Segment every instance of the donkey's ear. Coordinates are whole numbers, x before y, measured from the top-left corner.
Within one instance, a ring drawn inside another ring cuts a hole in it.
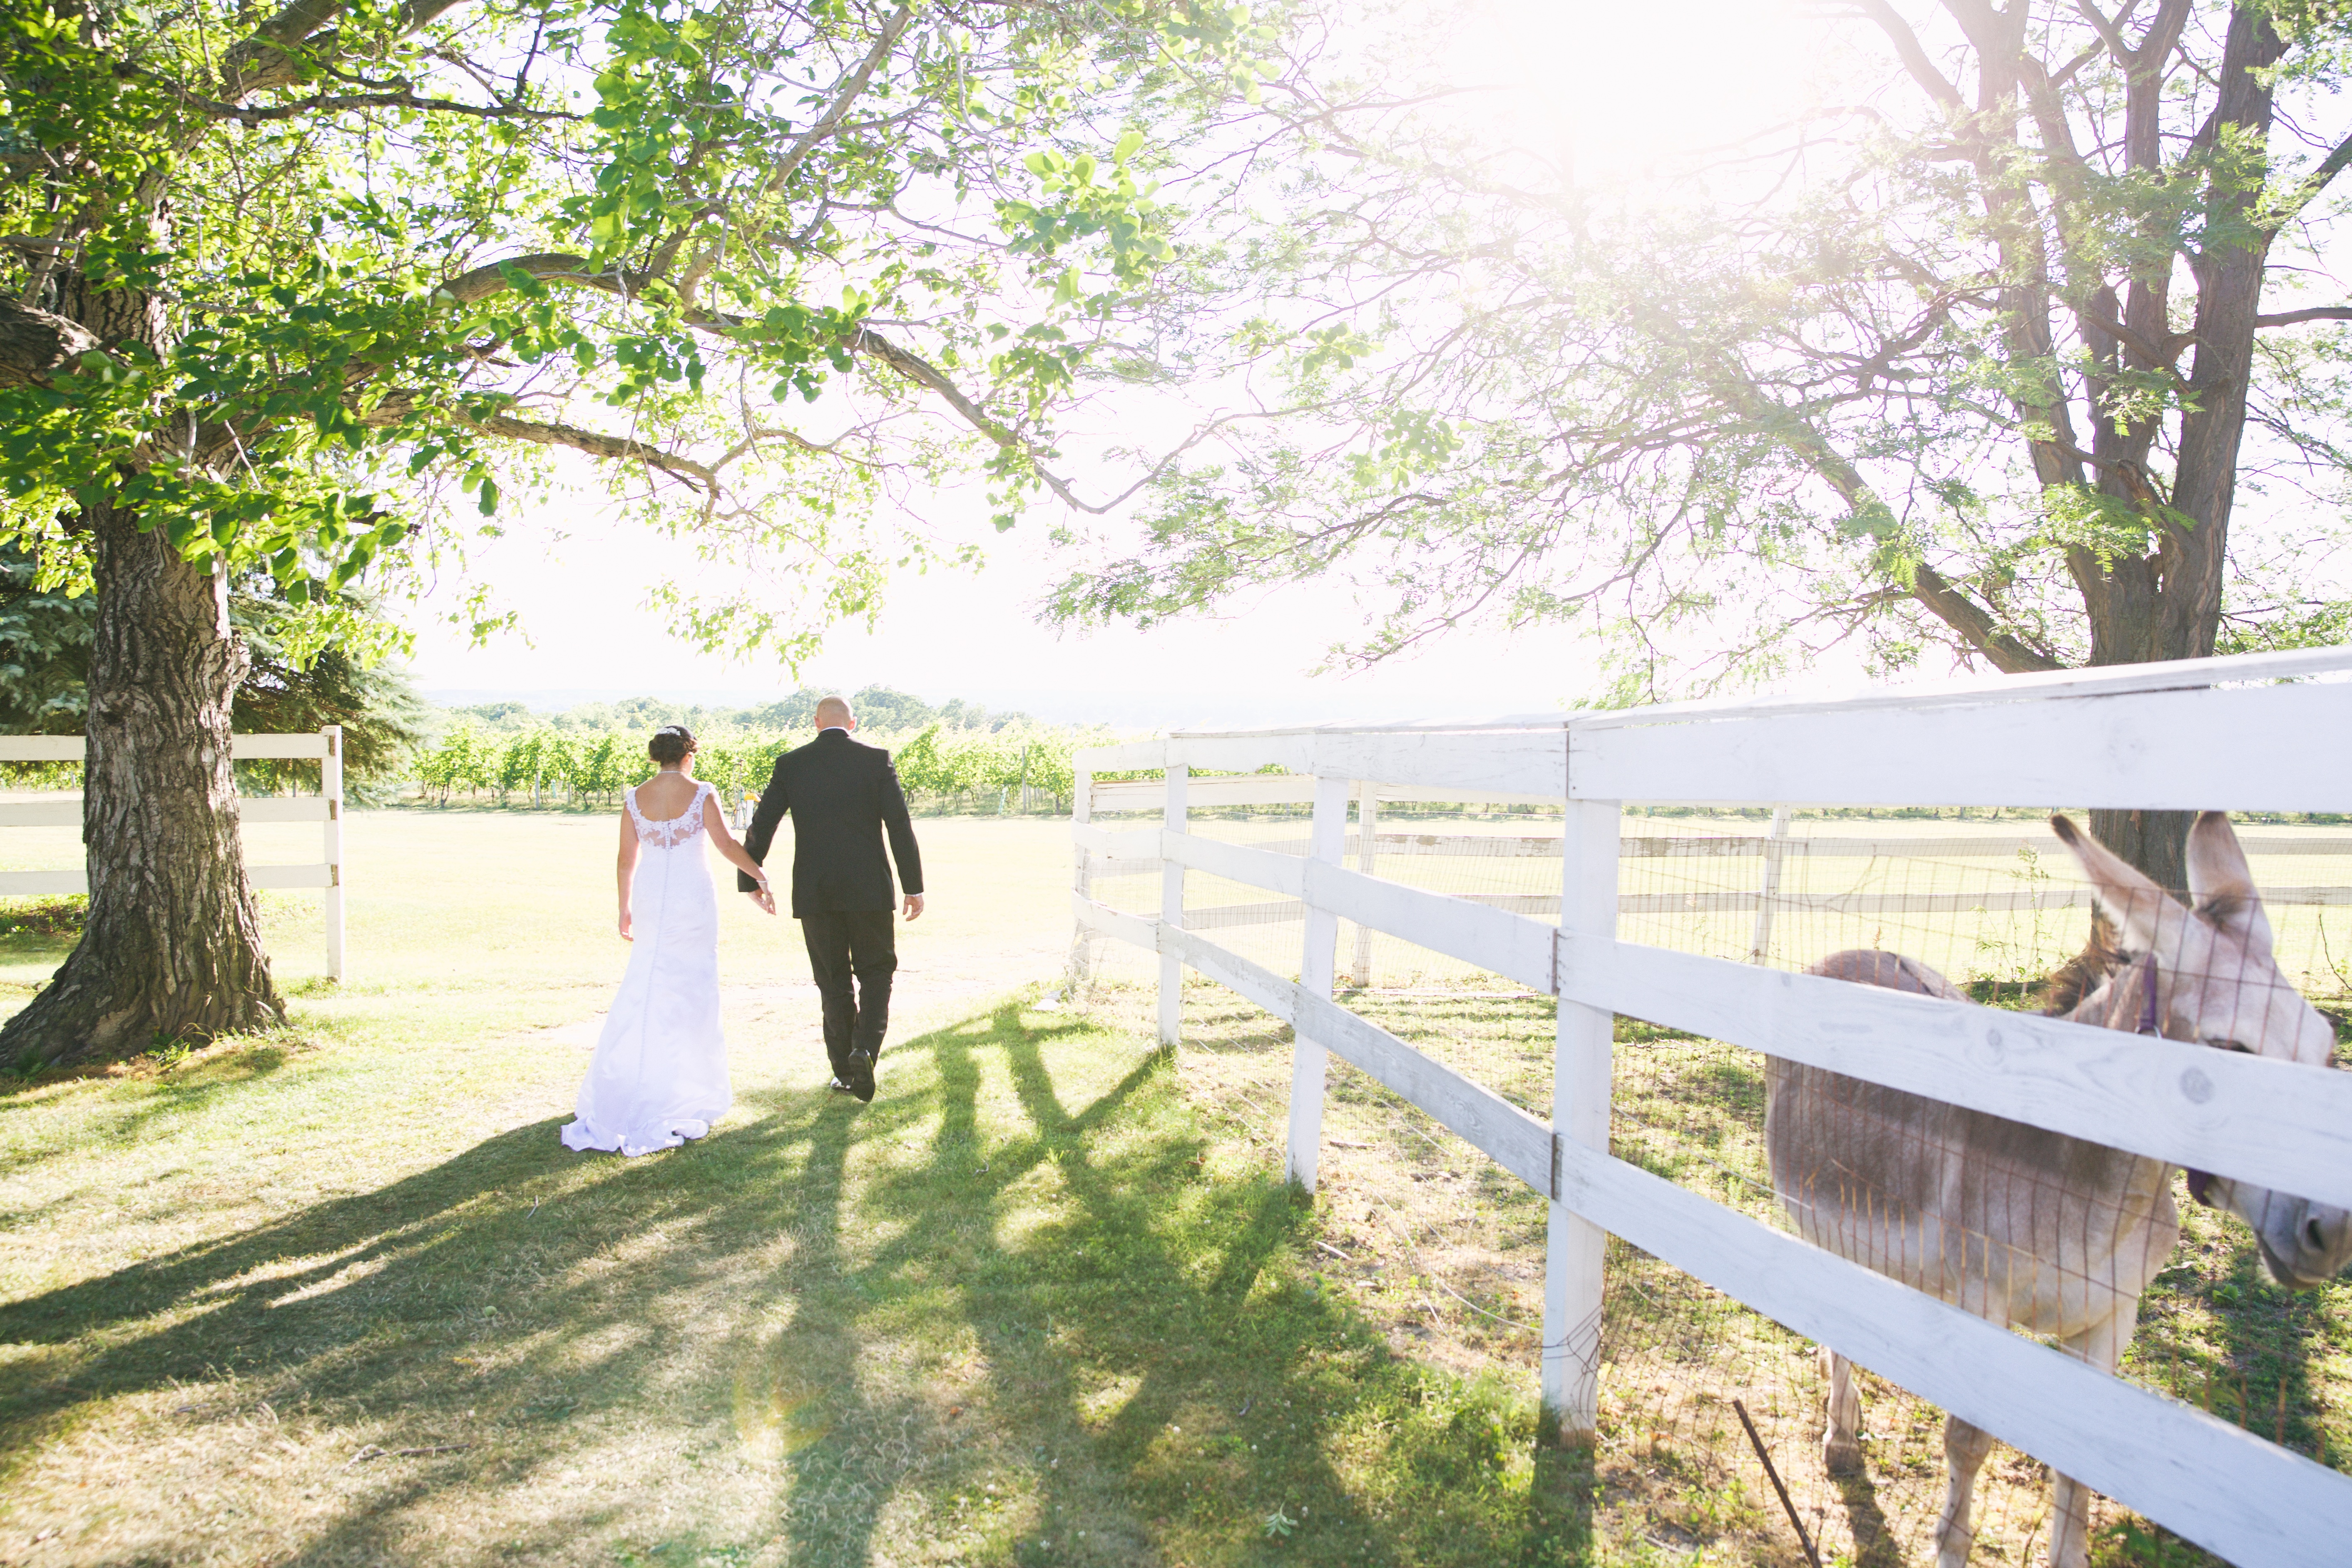
[[[2266,947],[2271,942],[2271,930],[2242,847],[2224,812],[2200,813],[2187,840],[2188,881],[2196,913],[2217,930],[2258,940]]]
[[[2124,949],[2146,952],[2154,946],[2166,911],[2180,913],[2180,907],[2158,884],[2117,856],[2081,833],[2065,815],[2054,815],[2050,821],[2053,831],[2078,861],[2091,882],[2099,903],[2115,923]]]

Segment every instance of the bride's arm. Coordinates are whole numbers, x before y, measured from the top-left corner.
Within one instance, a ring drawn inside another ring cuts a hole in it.
[[[640,846],[633,821],[625,806],[620,816],[620,833],[616,871],[619,914],[619,933],[624,941],[633,941],[631,902],[633,874],[639,857]]]
[[[759,897],[769,912],[773,913],[772,897],[767,875],[762,867],[733,838],[716,793],[706,797],[703,807],[705,830],[724,858],[751,878],[759,886]]]

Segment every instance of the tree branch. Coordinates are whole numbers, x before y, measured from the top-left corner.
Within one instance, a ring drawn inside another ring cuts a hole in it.
[[[407,89],[366,94],[318,95],[306,99],[254,109],[208,99],[164,79],[140,72],[181,101],[216,120],[233,121],[249,127],[292,119],[304,114],[377,107],[404,108],[488,119],[510,119],[545,121],[580,120],[581,116],[562,110],[527,109],[509,104],[477,105],[452,100],[423,98]]]
[[[546,447],[564,447],[604,459],[636,462],[688,481],[703,492],[709,503],[715,503],[722,489],[715,467],[671,452],[654,444],[553,421],[530,420],[506,414],[474,415],[460,405],[446,409],[447,418],[485,435]],[[395,387],[357,415],[362,423],[379,427],[399,423],[414,414],[421,398],[415,389]],[[349,391],[355,392],[375,374],[370,367],[354,374]]]
[[[510,270],[537,279],[574,281],[620,293],[618,281],[607,286],[607,281],[587,271],[587,258],[569,253],[535,253],[479,266],[443,283],[437,291],[457,304],[470,305],[504,291],[509,287],[507,275]]]
[[[69,370],[82,354],[100,349],[99,336],[71,320],[0,297],[0,386],[47,385],[53,375]]]
[[[875,70],[880,66],[911,21],[917,9],[915,0],[906,0],[883,27],[866,56],[840,86],[824,115],[795,140],[764,186],[768,195],[780,193],[818,142],[836,130],[853,103],[863,93]]]
[[[1760,428],[1770,428],[1815,474],[1832,488],[1857,515],[1894,515],[1860,470],[1805,418],[1764,398],[1752,385],[1729,388],[1729,400]],[[2063,668],[2055,660],[1999,627],[1993,617],[1923,561],[1913,564],[1910,595],[2007,674]]]
[[[2105,332],[2135,351],[2148,366],[2171,373],[2179,353],[2196,341],[2194,332],[2170,333],[2160,342],[2151,342],[2111,315],[2103,315],[2086,304],[2072,306],[2078,321]],[[2172,379],[2184,391],[2188,390],[2186,383],[2175,373]]]
[[[2293,325],[2314,321],[2352,321],[2352,306],[2311,307],[2280,313],[2256,315],[2253,325],[2258,329]]]
[[[2076,0],[2075,10],[2088,21],[2105,45],[2117,64],[2128,70],[2137,63],[2136,52],[2124,37],[2122,30],[2138,0],[2130,0],[2113,20],[2106,17],[2088,0]]]
[[[1078,499],[1066,481],[1044,467],[1038,448],[1023,435],[992,417],[971,401],[951,380],[919,356],[869,330],[860,330],[855,348],[939,395],[981,434],[1006,448],[1019,450],[1028,456],[1037,475],[1062,501],[1076,510],[1098,516],[1118,504],[1118,500],[1097,507]]]
[[[713,469],[648,443],[558,423],[543,423],[503,416],[491,416],[485,419],[465,421],[486,434],[543,446],[566,447],[604,459],[634,461],[692,481],[709,496],[717,496],[720,487]]]
[[[1938,103],[1954,113],[1964,110],[1965,104],[1958,89],[1940,73],[1927,54],[1912,28],[1885,0],[1863,0],[1862,9],[1890,39],[1909,75]]]
[[[224,97],[239,101],[249,94],[299,80],[302,66],[293,51],[342,14],[342,0],[294,0],[228,51],[221,66],[220,87]]]
[[[851,347],[938,395],[977,432],[1005,448],[1018,450],[1027,457],[1039,478],[1066,506],[1096,516],[1114,509],[1150,479],[1149,475],[1118,497],[1098,505],[1081,500],[1064,479],[1044,466],[1042,450],[1026,437],[987,414],[948,376],[917,354],[870,328],[861,327]],[[441,286],[441,291],[456,302],[470,304],[505,290],[509,268],[544,281],[570,282],[625,297],[650,280],[634,273],[591,273],[584,257],[562,253],[541,253],[476,268]],[[702,310],[689,310],[681,317],[689,325],[716,332],[730,331],[750,324],[741,319]]]
[[[2336,145],[2315,170],[2302,182],[2291,205],[2286,206],[2276,220],[2275,226],[2282,228],[2295,218],[2323,189],[2348,166],[2352,166],[2352,136]]]
[[[2026,673],[2063,668],[2061,663],[2007,632],[1999,630],[1993,617],[1923,561],[1914,565],[1912,595],[2006,673]]]
[[[332,53],[337,34],[325,30],[345,9],[344,0],[294,0],[229,50],[221,67],[220,96],[232,102],[240,102],[254,93],[299,82],[310,59]],[[404,0],[395,17],[394,34],[405,37],[466,0]]]

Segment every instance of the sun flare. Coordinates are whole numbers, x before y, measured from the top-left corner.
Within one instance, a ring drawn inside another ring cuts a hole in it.
[[[1641,178],[1664,162],[1721,145],[1793,117],[1817,103],[1827,55],[1825,28],[1785,1],[1696,0],[1672,9],[1583,0],[1486,0],[1477,26],[1463,30],[1454,47],[1456,81],[1497,83],[1488,113],[1511,138],[1571,169],[1578,184],[1611,184]]]

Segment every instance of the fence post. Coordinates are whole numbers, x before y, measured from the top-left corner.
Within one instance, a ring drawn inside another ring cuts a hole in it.
[[[1774,806],[1769,836],[1763,850],[1764,868],[1751,942],[1751,962],[1761,963],[1769,958],[1775,902],[1782,876],[1783,847],[1789,836],[1790,808],[1785,805]]]
[[[1071,822],[1074,829],[1073,892],[1080,899],[1093,902],[1091,855],[1080,837],[1090,823],[1092,784],[1091,770],[1082,763],[1074,767]],[[1092,928],[1074,916],[1074,932],[1066,981],[1066,995],[1074,1003],[1081,991],[1091,983],[1096,938]]]
[[[341,725],[322,726],[326,750],[321,763],[321,793],[327,811],[323,846],[329,880],[323,893],[328,978],[338,983],[343,978],[345,964],[345,890],[343,874],[343,733]]]
[[[1541,1400],[1565,1442],[1596,1428],[1605,1233],[1568,1209],[1555,1195],[1549,1206]],[[1560,943],[1613,941],[1618,902],[1621,810],[1618,802],[1567,801],[1563,826]],[[1553,1121],[1555,1138],[1603,1151],[1609,1147],[1613,1014],[1570,1000],[1563,993],[1558,1005]]]
[[[1326,1047],[1294,1028],[1293,1068],[1286,1165],[1286,1177],[1312,1194],[1317,1184],[1328,1056]],[[1349,780],[1316,776],[1308,858],[1336,868],[1344,865]],[[1313,902],[1311,884],[1305,914],[1299,982],[1302,993],[1328,999],[1334,989],[1338,917]]]
[[[1356,868],[1367,877],[1376,874],[1378,816],[1376,784],[1369,780],[1360,784],[1357,814],[1359,844]],[[1371,927],[1358,922],[1352,969],[1353,984],[1361,989],[1371,984]]]
[[[1183,965],[1181,956],[1172,952],[1163,952],[1160,958],[1158,1003],[1158,1040],[1162,1047],[1173,1047],[1180,1043]],[[1163,858],[1160,919],[1161,930],[1181,930],[1183,922],[1185,869],[1180,863]],[[1165,770],[1164,832],[1181,834],[1185,831],[1188,768],[1182,763],[1171,763]]]

